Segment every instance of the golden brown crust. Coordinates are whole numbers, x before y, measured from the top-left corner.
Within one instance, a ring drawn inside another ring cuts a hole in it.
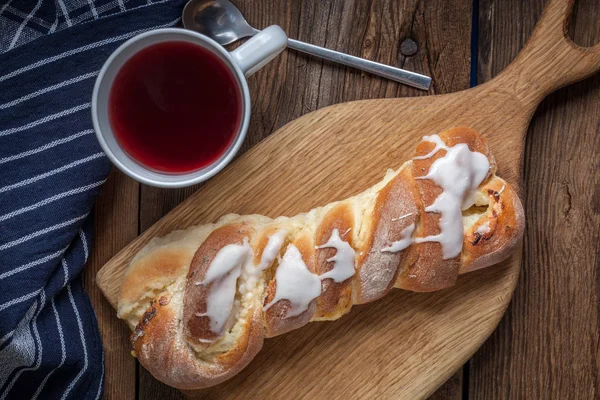
[[[136,356],[144,367],[155,377],[161,381],[178,389],[191,390],[213,386],[230,378],[238,373],[252,360],[262,347],[263,342],[262,327],[260,320],[260,306],[256,306],[249,312],[245,322],[247,327],[231,349],[225,352],[204,358],[198,356],[189,344],[184,340],[179,328],[177,307],[181,306],[180,301],[173,305],[168,294],[163,294],[161,299],[152,303],[132,335],[132,344]]]
[[[185,274],[185,270],[191,261],[193,255],[193,251],[185,251],[183,248],[171,247],[158,250],[146,256],[140,258],[128,272],[128,275],[121,287],[119,304],[135,304],[142,299],[149,301],[153,300],[157,291],[162,291],[166,287],[174,282],[180,275]],[[128,307],[120,306],[118,314],[119,317],[127,320],[132,325],[134,325],[140,317],[139,313],[143,310],[133,310]]]
[[[120,298],[124,300],[134,300],[139,298],[141,289],[145,287],[149,288],[148,283],[152,282],[158,278],[162,278],[166,282],[171,282],[175,280],[180,273],[181,269],[185,268],[189,265],[191,257],[190,252],[185,252],[179,247],[169,247],[142,257],[138,260],[128,272],[131,276],[125,282],[121,287],[120,294]]]
[[[352,305],[352,277],[343,282],[337,283],[332,279],[323,279],[321,293],[316,302],[316,312],[312,320],[329,320],[336,319],[349,312]],[[347,202],[341,202],[335,206],[325,214],[314,234],[315,242],[318,246],[322,245],[327,242],[330,238],[334,229],[337,229],[342,240],[346,241],[354,248],[353,237],[351,232],[354,228],[354,211],[352,205]],[[321,249],[316,249],[315,268],[315,274],[321,275],[329,271],[334,267],[334,263],[326,260],[336,255],[336,248],[323,248]]]
[[[277,233],[281,229],[286,229],[277,224],[272,224],[267,226],[258,233],[257,238],[253,246],[254,250],[253,254],[254,256],[253,260],[255,265],[259,264],[265,248],[271,236]],[[281,246],[284,248],[286,246]],[[281,249],[280,252],[281,255]]]
[[[415,291],[430,291],[452,286],[456,280],[458,268],[458,258],[444,260],[442,256],[442,248],[439,242],[426,242],[414,246],[418,252],[418,256],[406,271],[406,279],[402,281],[403,288]],[[445,155],[446,150],[440,150],[429,158],[423,159],[414,159],[412,163],[412,173],[423,207],[431,205],[443,191],[431,179],[418,179],[427,175],[432,164],[438,159]],[[415,231],[417,237],[433,236],[440,233],[439,223],[441,215],[437,213],[426,212],[420,209],[419,223]],[[424,156],[434,149],[435,143],[427,141],[423,141],[418,144],[414,156]],[[440,134],[440,138],[446,143],[447,135]]]
[[[293,317],[286,317],[292,303],[287,300],[279,300],[264,312],[265,337],[273,337],[301,327],[310,322],[316,310],[316,302],[314,299],[309,305],[307,310],[301,314]],[[315,262],[314,264],[315,247],[313,237],[309,232],[304,231],[299,233],[291,243],[298,249],[309,271],[315,273]],[[277,285],[275,277],[269,283],[263,305],[267,305],[274,299],[276,291]]]
[[[198,346],[208,347],[212,341],[219,336],[210,329],[210,320],[208,316],[198,316],[207,312],[207,298],[212,285],[202,285],[196,284],[203,280],[213,259],[222,248],[230,244],[236,244],[241,245],[245,239],[251,238],[256,231],[255,226],[252,222],[245,220],[224,226],[213,231],[206,239],[198,249],[193,258],[186,279],[186,285],[184,295],[183,318],[185,335],[187,340]]]
[[[407,257],[406,251],[400,252],[381,252],[383,248],[387,247],[393,242],[401,239],[403,230],[410,225],[416,223],[419,216],[421,207],[414,192],[415,188],[412,178],[410,168],[403,168],[398,175],[389,182],[378,194],[372,215],[374,225],[363,247],[359,249],[357,260],[357,273],[359,280],[354,298],[356,305],[376,300],[386,294],[392,287],[398,273],[398,268],[403,258]]]
[[[465,273],[489,266],[502,261],[510,255],[522,237],[525,225],[523,208],[515,191],[504,181],[496,176],[479,189],[489,198],[489,206],[487,211],[470,229],[466,230],[463,244],[462,259],[459,273]]]
[[[408,290],[423,292],[438,290],[455,285],[460,265],[460,256],[450,259],[443,259],[441,243],[436,242],[427,242],[416,245],[410,250],[419,252],[412,257],[409,267],[397,282],[395,286]],[[417,179],[426,175],[434,162],[445,155],[446,151],[442,149],[432,156],[425,159],[414,159],[412,172],[423,206],[427,207],[435,201],[442,191],[431,179]],[[459,127],[448,130],[438,135],[448,147],[465,142],[471,151],[478,152],[484,154],[490,162],[490,170],[488,177],[495,169],[495,163],[483,138],[470,128]],[[422,208],[418,226],[415,231],[416,237],[434,236],[440,233],[439,222],[441,215],[437,213],[425,212]],[[434,149],[435,144],[428,141],[421,141],[416,149],[415,156],[424,156]]]
[[[154,299],[157,294],[162,292],[170,285],[185,276],[191,261],[198,247],[213,229],[214,224],[207,224],[200,227],[193,227],[185,231],[175,231],[162,238],[154,238],[149,243],[134,259],[128,269],[120,289],[118,312],[118,316],[129,322],[131,328],[135,327],[150,300]]]

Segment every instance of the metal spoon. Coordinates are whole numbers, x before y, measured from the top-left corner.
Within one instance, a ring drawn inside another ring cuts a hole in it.
[[[182,17],[185,28],[207,35],[222,45],[230,44],[240,39],[257,34],[259,31],[248,24],[238,8],[228,0],[190,0],[184,8]],[[350,55],[309,44],[292,39],[288,39],[288,47],[309,54],[352,67],[424,90],[428,90],[431,83],[430,77]]]

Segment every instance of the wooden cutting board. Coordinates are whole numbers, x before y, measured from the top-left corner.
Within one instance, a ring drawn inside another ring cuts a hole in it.
[[[306,115],[286,125],[248,152],[120,252],[101,269],[97,277],[97,284],[114,307],[124,271],[132,257],[151,237],[164,235],[172,230],[212,221],[229,212],[242,214],[259,213],[270,216],[291,215],[358,193],[379,180],[387,168],[397,168],[408,159],[421,137],[456,126],[469,126],[485,135],[498,162],[498,174],[517,188],[521,187],[521,170],[524,139],[529,121],[539,102],[551,91],[586,77],[600,70],[600,45],[590,48],[578,47],[565,38],[565,21],[571,7],[569,0],[553,0],[546,9],[529,42],[513,63],[495,79],[479,87],[448,95],[401,99],[366,100],[335,105]],[[420,398],[430,394],[471,356],[496,327],[510,300],[519,274],[520,256],[518,251],[512,258],[499,265],[461,277],[454,288],[429,294],[419,294],[396,290],[376,303],[354,307],[351,313],[337,321],[314,323],[291,333],[266,341],[263,350],[245,370],[232,380],[194,394],[198,398]]]

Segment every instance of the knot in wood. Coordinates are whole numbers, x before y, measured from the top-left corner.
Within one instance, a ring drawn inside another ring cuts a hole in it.
[[[418,50],[418,46],[416,42],[409,38],[404,40],[401,44],[400,49],[401,53],[405,56],[412,56],[416,54]]]

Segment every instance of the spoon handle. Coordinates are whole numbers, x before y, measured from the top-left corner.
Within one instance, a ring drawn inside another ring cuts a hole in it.
[[[431,78],[427,76],[394,67],[347,54],[317,46],[292,39],[288,39],[288,47],[298,51],[322,58],[331,61],[372,73],[419,89],[428,90],[431,83]]]

